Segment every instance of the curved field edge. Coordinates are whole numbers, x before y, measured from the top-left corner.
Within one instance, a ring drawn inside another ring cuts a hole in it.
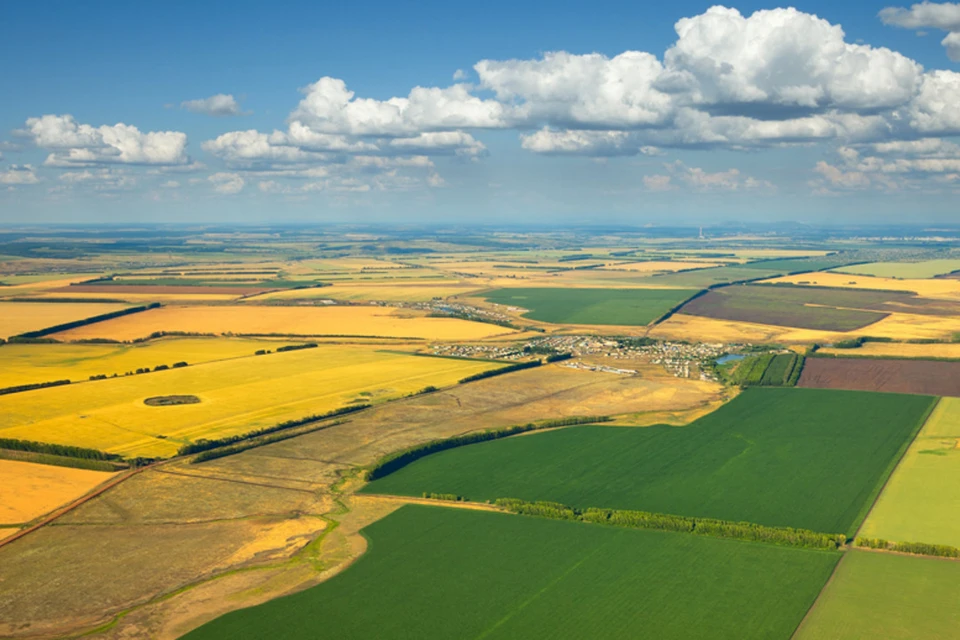
[[[840,558],[838,553],[774,547],[769,545],[701,538],[675,533],[627,530],[497,513],[408,505],[365,529],[370,541],[367,553],[344,572],[317,587],[252,608],[231,613],[184,636],[188,640],[209,638],[314,637],[322,629],[340,638],[381,637],[404,638],[597,637],[632,637],[638,626],[658,638],[789,638]],[[709,630],[698,621],[710,618]]]

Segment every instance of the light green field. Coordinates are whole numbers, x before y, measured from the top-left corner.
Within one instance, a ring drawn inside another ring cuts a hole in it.
[[[833,576],[794,638],[798,640],[940,640],[956,639],[960,634],[960,562],[948,560],[855,550],[846,553]]]
[[[891,278],[930,278],[960,270],[960,259],[939,259],[919,262],[879,262],[855,265],[833,269],[835,272]]]
[[[960,419],[960,398],[943,398],[898,466],[860,531],[860,536],[877,537],[900,542],[922,542],[960,546]]]
[[[287,342],[224,337],[220,338],[178,338],[157,340],[136,344],[9,344],[0,348],[0,388],[66,379],[76,382],[86,380],[91,376],[123,374],[142,368],[154,368],[159,365],[169,365],[184,361],[191,365],[245,356],[253,357],[257,349],[273,350],[286,344],[298,344],[304,341],[291,340]]]

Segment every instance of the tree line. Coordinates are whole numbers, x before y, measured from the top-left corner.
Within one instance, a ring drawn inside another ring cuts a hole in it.
[[[67,330],[100,322],[107,320],[132,314],[160,307],[160,303],[152,303],[150,304],[133,307],[99,315],[38,330],[24,333],[15,337],[30,339],[42,338],[49,335]]]
[[[672,531],[797,547],[830,550],[840,549],[846,542],[846,536],[842,534],[830,534],[785,527],[773,527],[752,523],[636,511],[593,508],[580,509],[558,503],[541,501],[531,502],[510,498],[502,498],[495,501],[496,505],[510,512],[562,520],[577,521],[640,529],[648,529]]]
[[[953,558],[960,558],[960,549],[952,546],[917,542],[893,542],[880,538],[858,537],[855,546],[911,554]]]
[[[44,388],[67,385],[72,382],[68,379],[14,386],[0,389],[0,395],[3,395]]]
[[[190,463],[195,464],[232,455],[255,448],[278,442],[323,429],[343,424],[348,420],[338,420],[333,422],[317,426],[310,429],[302,429],[290,432],[282,432],[252,439],[203,451],[191,459]]]
[[[444,439],[439,439],[416,445],[391,453],[381,458],[365,472],[365,480],[370,481],[381,478],[402,468],[417,460],[433,453],[481,442],[498,439],[532,431],[558,427],[607,422],[612,419],[608,416],[585,416],[550,420],[539,423],[530,423],[474,432]]]
[[[539,360],[533,360],[533,361],[517,363],[496,369],[490,370],[472,375],[459,380],[459,383],[462,384],[501,375],[512,372],[541,366],[542,362]]]
[[[92,460],[117,461],[122,460],[122,456],[94,449],[73,446],[14,439],[0,438],[0,449],[31,452],[83,459]]]

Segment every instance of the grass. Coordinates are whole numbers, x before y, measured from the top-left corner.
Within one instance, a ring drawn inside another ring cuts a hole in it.
[[[877,537],[900,542],[909,541],[960,546],[960,515],[956,508],[960,500],[960,398],[943,398],[922,429],[893,474],[876,504],[864,523],[860,536]]]
[[[520,288],[494,290],[483,295],[487,300],[498,304],[522,307],[529,310],[524,317],[545,322],[573,324],[616,325],[642,326],[650,323],[695,293],[691,290],[659,289]]]
[[[774,357],[764,372],[760,383],[764,386],[780,386],[784,385],[793,369],[794,364],[798,357],[794,352],[789,354],[779,354]]]
[[[7,338],[11,336],[42,329],[127,308],[126,304],[91,303],[0,302],[0,338]]]
[[[810,529],[818,532],[852,534],[896,459],[935,400],[929,397],[859,392],[764,388],[747,390],[726,405],[686,427],[577,427],[468,446],[429,456],[366,486],[364,492],[420,496],[424,492],[449,493],[480,501],[503,497],[554,501],[573,506],[627,509]]]
[[[146,374],[102,380],[0,396],[0,437],[85,446],[128,456],[170,456],[182,444],[202,438],[224,437],[343,407],[354,402],[377,402],[415,392],[425,387],[452,385],[463,377],[499,366],[493,363],[420,357],[378,351],[376,347],[323,345],[318,348],[197,365]],[[180,406],[150,407],[142,401],[148,397],[186,394],[199,396],[201,403]]]
[[[797,640],[852,640],[879,638],[886,640],[939,639],[956,638],[960,623],[960,609],[955,605],[960,599],[960,562],[946,560],[861,551],[852,551],[845,554],[833,578],[826,587],[796,636]]]
[[[712,539],[673,533],[627,530],[519,516],[422,506],[407,506],[363,530],[371,542],[367,553],[349,570],[314,588],[249,609],[231,613],[183,636],[188,640],[212,638],[313,638],[320,634],[341,638],[534,638],[635,637],[639,628],[650,638],[789,638],[834,566],[839,554]]]
[[[837,268],[832,271],[849,274],[861,274],[876,277],[922,279],[947,274],[960,270],[960,259],[937,259],[917,262],[877,262]]]
[[[300,306],[287,307],[244,305],[226,306],[169,306],[68,331],[53,336],[61,340],[104,338],[120,340],[135,340],[162,331],[173,332],[231,334],[360,335],[447,340],[472,340],[506,333],[510,331],[494,325],[449,318],[428,318],[422,313],[398,309],[367,306],[332,306],[328,307]]]

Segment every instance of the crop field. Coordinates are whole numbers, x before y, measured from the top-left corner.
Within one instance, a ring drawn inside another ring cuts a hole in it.
[[[252,608],[231,613],[184,636],[186,640],[214,638],[315,638],[319,634],[340,638],[549,638],[629,637],[642,628],[645,638],[758,638],[787,640],[833,569],[839,554],[712,539],[673,533],[628,530],[501,514],[408,505],[363,531],[371,541],[370,550],[349,570],[314,588]]]
[[[817,352],[841,356],[860,356],[881,357],[885,356],[901,358],[951,358],[960,359],[960,343],[911,343],[889,342],[866,342],[859,347],[852,349],[845,349],[822,347]]]
[[[610,264],[603,268],[605,270],[621,270],[633,272],[650,273],[654,273],[661,272],[666,273],[723,266],[721,263],[713,262],[674,261],[666,260],[649,260],[645,261]]]
[[[129,306],[124,304],[98,303],[53,303],[31,302],[0,302],[0,338],[7,338],[27,332],[34,331],[123,309]]]
[[[98,449],[129,456],[171,456],[180,445],[200,439],[233,435],[336,409],[354,403],[378,402],[418,391],[425,387],[450,385],[462,378],[498,366],[482,362],[410,356],[369,347],[323,345],[318,348],[216,362],[134,376],[107,379],[0,396],[0,437],[66,444]],[[158,407],[143,404],[147,397],[188,394],[200,397],[201,403]]]
[[[957,631],[960,626],[960,610],[956,605],[960,600],[960,562],[940,559],[898,555],[855,550],[845,554],[832,578],[796,635],[797,640],[863,640],[867,639],[912,640],[919,638],[946,640],[957,637]]]
[[[960,259],[937,259],[917,262],[878,262],[854,265],[834,269],[835,272],[887,278],[914,279],[925,279],[947,274],[960,270]]]
[[[876,291],[854,291],[835,288],[757,285],[742,285],[717,289],[693,300],[682,308],[683,313],[732,320],[831,331],[852,331],[882,320],[892,312],[939,316],[960,316],[960,305],[950,302],[918,298],[905,293]]]
[[[650,285],[692,288],[705,288],[718,284],[768,278],[779,276],[798,271],[816,271],[838,265],[844,261],[826,257],[805,259],[800,258],[776,260],[766,260],[665,275],[651,276],[644,281]]]
[[[10,460],[0,459],[0,525],[26,523],[64,504],[81,496],[112,477],[112,473],[70,468]]]
[[[960,396],[960,361],[915,360],[867,358],[815,358],[808,358],[798,383],[799,387],[825,389],[839,389],[952,396]]]
[[[268,300],[314,299],[331,299],[343,301],[367,301],[372,300],[392,302],[420,302],[457,295],[466,295],[481,289],[478,285],[461,284],[455,280],[440,280],[436,281],[392,283],[386,282],[350,282],[336,283],[329,287],[289,290],[270,293],[257,297],[258,302]]]
[[[859,535],[867,537],[877,537],[898,542],[922,542],[960,547],[960,514],[956,511],[960,500],[960,399],[943,397],[897,467],[864,523]]]
[[[818,272],[777,278],[762,282],[766,284],[774,284],[783,283],[810,286],[838,288],[895,291],[914,293],[925,298],[932,298],[948,300],[960,300],[960,280],[946,278],[934,279],[906,279],[886,278],[830,272]]]
[[[9,344],[0,348],[0,388],[68,379],[75,382],[88,380],[92,376],[119,376],[144,368],[153,369],[159,365],[170,365],[184,361],[190,365],[245,356],[253,357],[257,350],[273,350],[299,341],[274,341],[224,337],[220,338],[167,338],[134,344],[91,344],[87,343],[35,344]]]
[[[513,288],[492,291],[481,295],[490,302],[529,309],[524,316],[538,321],[556,323],[605,325],[629,325],[638,326],[647,325],[696,292],[688,290],[654,289],[578,289],[556,288]]]
[[[100,338],[128,341],[148,336],[155,332],[178,332],[208,334],[307,335],[361,335],[400,338],[413,338],[437,340],[478,339],[511,332],[503,327],[451,318],[429,318],[420,313],[400,309],[369,306],[338,306],[320,307],[306,306],[284,307],[239,305],[235,306],[174,306],[164,307],[55,334],[58,340],[74,340]]]
[[[630,509],[808,529],[830,533],[853,532],[888,472],[890,464],[906,445],[934,400],[928,397],[794,389],[749,389],[722,407],[685,427],[574,427],[471,445],[430,455],[366,486],[362,492],[419,496],[424,492],[457,494],[479,502],[503,497],[553,501],[574,506]]]

